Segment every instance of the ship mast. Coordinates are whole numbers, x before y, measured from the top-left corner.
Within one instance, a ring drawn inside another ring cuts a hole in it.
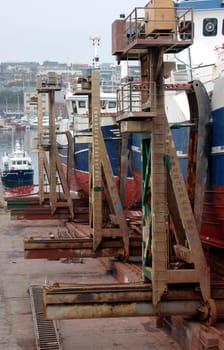
[[[92,64],[93,68],[99,68],[99,61],[98,48],[100,44],[100,37],[94,36],[96,37],[90,37],[91,42],[92,40],[93,50],[94,50]]]

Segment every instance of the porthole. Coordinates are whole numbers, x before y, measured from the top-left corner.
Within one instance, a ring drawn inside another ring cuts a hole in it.
[[[207,18],[203,20],[203,35],[206,36],[216,36],[217,34],[217,25],[218,23],[216,18]]]

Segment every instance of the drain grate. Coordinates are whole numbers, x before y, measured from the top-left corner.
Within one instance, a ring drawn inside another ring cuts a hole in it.
[[[43,304],[42,289],[40,286],[29,286],[29,292],[31,304],[32,313],[33,317],[34,329],[36,341],[37,350],[62,350],[60,332],[56,321],[48,320],[44,318],[43,308]]]

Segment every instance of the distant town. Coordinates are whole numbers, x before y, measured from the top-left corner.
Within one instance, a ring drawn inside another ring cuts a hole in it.
[[[32,108],[26,103],[30,95],[36,93],[36,80],[37,76],[44,75],[51,71],[56,72],[60,77],[62,84],[62,91],[58,98],[59,108],[61,114],[67,114],[63,105],[63,96],[65,95],[65,91],[71,86],[74,74],[85,78],[92,67],[87,64],[78,63],[69,65],[65,63],[61,63],[52,61],[44,61],[42,65],[37,62],[4,62],[0,63],[0,112],[1,116],[16,112],[17,115],[22,114],[29,114],[32,112]],[[114,89],[119,85],[121,77],[121,66],[109,63],[102,63],[100,66],[101,83],[104,91],[110,91]]]

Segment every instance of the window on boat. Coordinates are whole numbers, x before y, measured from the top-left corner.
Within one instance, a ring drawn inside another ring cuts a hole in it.
[[[26,165],[26,161],[23,161],[23,165]]]
[[[224,21],[223,19],[222,26],[222,35],[224,35]]]
[[[183,71],[187,69],[186,65],[184,64],[177,64],[176,66],[176,70],[179,71]]]
[[[78,101],[78,107],[81,108],[86,108],[86,101]]]
[[[22,165],[22,161],[17,161],[17,165]]]
[[[116,101],[109,101],[108,106],[109,109],[113,109],[116,108]]]
[[[12,161],[12,164],[15,165],[16,165],[16,161]]]
[[[218,22],[217,18],[205,18],[203,21],[203,35],[206,36],[216,36],[217,34],[217,30]]]

